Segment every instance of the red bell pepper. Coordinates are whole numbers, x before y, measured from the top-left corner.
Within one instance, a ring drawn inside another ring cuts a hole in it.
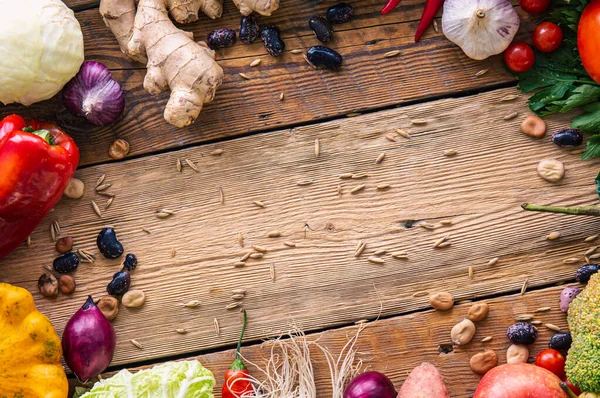
[[[22,116],[10,115],[0,121],[0,259],[5,257],[25,240],[59,200],[74,174],[79,162],[79,150],[72,138],[53,123],[30,120],[26,121]]]
[[[224,383],[222,389],[222,398],[233,398],[250,397],[254,396],[254,389],[250,380],[249,379],[249,372],[240,358],[241,345],[245,330],[247,321],[246,311],[242,309],[244,319],[241,333],[236,350],[236,357],[230,368],[226,372],[224,378]]]

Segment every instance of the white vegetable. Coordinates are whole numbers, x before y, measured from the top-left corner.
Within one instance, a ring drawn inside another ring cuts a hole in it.
[[[84,60],[83,35],[79,24],[72,11],[61,0],[0,0],[0,101],[5,104],[16,102],[27,105],[50,98],[57,94],[67,82],[75,76]]]
[[[509,46],[518,30],[520,23],[520,18],[509,0],[446,0],[444,4],[442,23],[443,32],[448,39],[456,44],[471,58],[481,60],[502,52]]]

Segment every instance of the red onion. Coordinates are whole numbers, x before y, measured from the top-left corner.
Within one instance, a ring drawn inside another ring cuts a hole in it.
[[[122,90],[119,84],[113,79],[109,70],[102,63],[91,61],[85,61],[78,73],[70,82],[66,84],[63,90],[63,102],[68,111],[77,116],[83,116],[90,122],[97,125],[106,125],[115,122],[122,115],[125,105],[125,98]]]
[[[94,303],[90,295],[86,302],[71,318],[67,323],[62,338],[62,346],[66,363],[79,379],[84,382],[91,380],[107,368],[112,359],[116,344],[116,336],[113,327]]]
[[[344,398],[396,398],[398,394],[394,388],[392,381],[388,377],[381,373],[377,372],[365,372],[352,379],[344,391]]]

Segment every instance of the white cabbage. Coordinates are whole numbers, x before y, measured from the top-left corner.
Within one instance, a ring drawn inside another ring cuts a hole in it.
[[[59,92],[65,84],[75,76],[84,60],[84,48],[82,31],[74,13],[61,0],[0,0],[0,101],[5,104],[16,102],[27,105],[51,98]]]

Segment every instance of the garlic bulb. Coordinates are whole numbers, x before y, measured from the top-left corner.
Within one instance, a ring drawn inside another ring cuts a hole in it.
[[[472,59],[481,60],[502,52],[509,46],[518,30],[520,23],[519,17],[510,0],[446,0],[444,4],[442,23],[443,32],[448,39],[456,44]]]

